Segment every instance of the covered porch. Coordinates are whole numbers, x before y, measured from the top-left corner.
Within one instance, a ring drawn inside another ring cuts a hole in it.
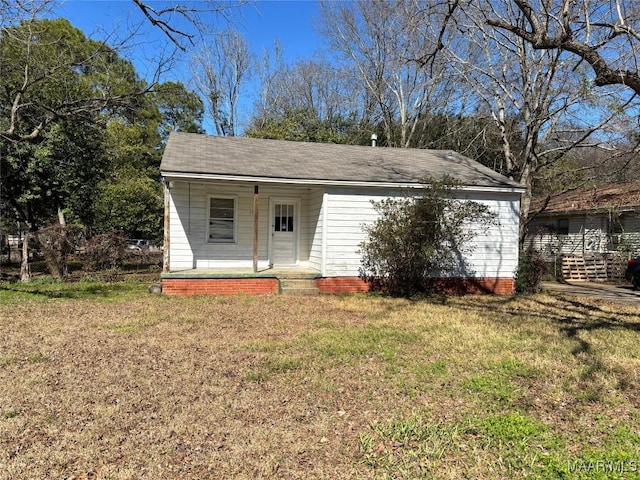
[[[221,183],[180,179],[168,181],[166,193],[167,199],[165,222],[165,251],[171,251],[165,260],[164,272],[174,274],[237,275],[252,274],[274,277],[274,272],[281,274],[291,269],[295,272],[301,272],[300,268],[320,271],[321,210],[323,194],[322,188],[303,187],[280,184],[259,185],[242,182]]]

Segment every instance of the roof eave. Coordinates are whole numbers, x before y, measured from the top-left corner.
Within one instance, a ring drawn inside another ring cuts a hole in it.
[[[204,181],[227,181],[237,183],[243,182],[248,183],[263,183],[301,185],[357,187],[382,188],[419,188],[424,185],[419,182],[386,182],[364,181],[335,180],[325,179],[303,179],[284,177],[269,177],[196,173],[165,171],[161,171],[162,176],[169,179],[190,179]],[[490,186],[470,185],[460,187],[460,190],[467,191],[489,192],[512,193],[523,194],[526,188],[514,185]]]

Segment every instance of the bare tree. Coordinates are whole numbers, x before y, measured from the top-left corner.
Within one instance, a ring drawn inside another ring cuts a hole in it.
[[[523,14],[523,21],[518,23],[504,18],[490,16],[487,20],[488,24],[514,34],[538,50],[553,50],[573,53],[589,64],[595,75],[593,81],[596,86],[623,85],[640,95],[640,73],[638,69],[640,40],[640,6],[636,0],[611,0],[607,2],[588,0],[577,2],[573,0],[513,0],[513,4]]]
[[[446,34],[445,28],[457,6],[457,1],[430,2],[425,5],[420,2],[407,0],[370,2],[362,0],[357,2],[341,3],[326,2],[322,4],[322,31],[329,40],[333,49],[342,53],[347,63],[366,89],[371,102],[369,116],[377,123],[376,117],[382,123],[387,142],[392,146],[409,147],[423,114],[446,110],[455,94],[454,77],[448,76],[448,65],[438,54],[444,46]]]
[[[10,0],[0,0],[0,28],[4,29],[6,26],[13,25],[24,19],[31,18],[39,18],[51,11],[55,4],[55,0],[24,0],[20,1]]]
[[[260,89],[255,101],[252,123],[254,124],[264,122],[274,111],[280,105],[286,103],[286,88],[280,88],[281,82],[282,72],[288,70],[288,65],[284,62],[282,48],[278,39],[274,40],[273,53],[266,49],[263,51],[262,56],[256,64],[257,68],[256,72],[259,79]]]
[[[507,34],[502,30],[491,28],[489,20],[493,23],[521,25],[526,19],[518,8],[514,8],[510,0],[497,1],[479,0],[465,4],[459,26],[468,42],[463,49],[449,51],[459,67],[459,73],[490,111],[501,133],[504,159],[504,171],[527,188],[521,203],[521,242],[525,235],[534,180],[539,173],[567,155],[571,151],[582,147],[612,149],[626,132],[618,128],[624,116],[624,108],[612,108],[612,103],[621,107],[629,106],[632,100],[611,90],[596,92],[585,82],[586,74],[580,62],[565,55],[558,49],[537,49],[521,37]]]
[[[256,111],[253,120],[254,126],[270,119],[279,119],[294,111],[311,111],[321,121],[329,120],[336,115],[348,116],[359,111],[362,97],[357,85],[353,85],[347,73],[324,59],[302,60],[292,64],[287,64],[282,59],[279,45],[276,41],[273,58],[266,51],[259,73],[261,84],[261,93],[255,107]]]
[[[165,34],[168,39],[178,48],[183,51],[187,51],[187,45],[192,46],[196,45],[195,39],[199,34],[208,30],[208,22],[203,17],[212,14],[226,18],[229,11],[245,4],[248,0],[227,1],[207,0],[200,2],[170,3],[163,8],[154,8],[150,2],[139,0],[132,0],[148,21]],[[191,30],[187,27],[195,28]]]
[[[238,124],[238,103],[240,99],[241,89],[251,73],[250,68],[253,62],[247,42],[241,34],[235,31],[226,31],[216,35],[215,42],[211,45],[204,44],[192,57],[192,73],[198,91],[206,98],[210,115],[213,121],[218,135],[233,136],[237,134]]]

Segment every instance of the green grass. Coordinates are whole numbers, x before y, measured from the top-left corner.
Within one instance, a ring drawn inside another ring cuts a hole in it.
[[[380,478],[418,478],[428,475],[435,465],[444,460],[448,453],[455,451],[460,440],[459,426],[431,422],[420,416],[415,415],[407,418],[380,425],[375,425],[370,433],[360,435],[359,444],[360,451],[365,463],[372,467]]]
[[[640,479],[640,316],[637,307],[555,296],[449,298],[445,303],[426,299],[412,301],[360,295],[339,297],[230,296],[222,297],[159,297],[146,293],[146,284],[63,283],[51,282],[0,286],[0,423],[0,451],[13,452],[3,460],[7,478],[81,477],[89,472],[97,478],[322,478],[433,479],[437,478]]]
[[[87,281],[75,283],[65,283],[50,277],[39,277],[28,283],[18,283],[0,282],[0,305],[32,300],[38,300],[45,301],[51,299],[88,299],[121,300],[148,293],[147,289],[149,282],[130,281],[126,282],[101,282]]]
[[[535,373],[533,369],[527,366],[521,361],[510,358],[505,358],[498,362],[486,364],[482,374],[472,375],[462,381],[462,387],[470,391],[481,394],[488,398],[489,402],[507,403],[512,402],[518,398],[523,394],[522,389],[524,385],[528,384],[530,379],[534,377]]]
[[[306,335],[303,340],[310,348],[331,362],[347,363],[353,362],[364,357],[373,356],[381,358],[390,363],[394,362],[402,346],[418,342],[422,337],[418,332],[411,332],[388,325],[371,325],[355,328],[347,328],[341,327],[328,329]]]

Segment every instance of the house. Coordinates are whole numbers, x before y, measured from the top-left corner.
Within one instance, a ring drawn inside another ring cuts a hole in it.
[[[526,246],[551,255],[568,254],[604,253],[614,251],[620,251],[640,254],[640,182],[632,182],[586,187],[556,195],[547,200],[540,198],[531,203],[531,212],[539,212],[530,223],[525,241]]]
[[[279,292],[286,276],[310,279],[320,292],[334,293],[367,291],[367,286],[359,277],[359,244],[367,238],[361,226],[373,222],[377,216],[371,201],[404,195],[409,190],[422,186],[419,180],[428,176],[436,178],[448,173],[465,185],[458,190],[460,198],[480,201],[487,204],[498,216],[499,224],[475,237],[474,252],[466,259],[470,268],[455,278],[441,279],[444,284],[504,294],[513,292],[515,271],[518,261],[518,239],[520,186],[469,158],[450,151],[381,148],[172,133],[168,140],[161,164],[161,172],[165,186],[165,263],[162,276],[163,291],[168,294]]]

